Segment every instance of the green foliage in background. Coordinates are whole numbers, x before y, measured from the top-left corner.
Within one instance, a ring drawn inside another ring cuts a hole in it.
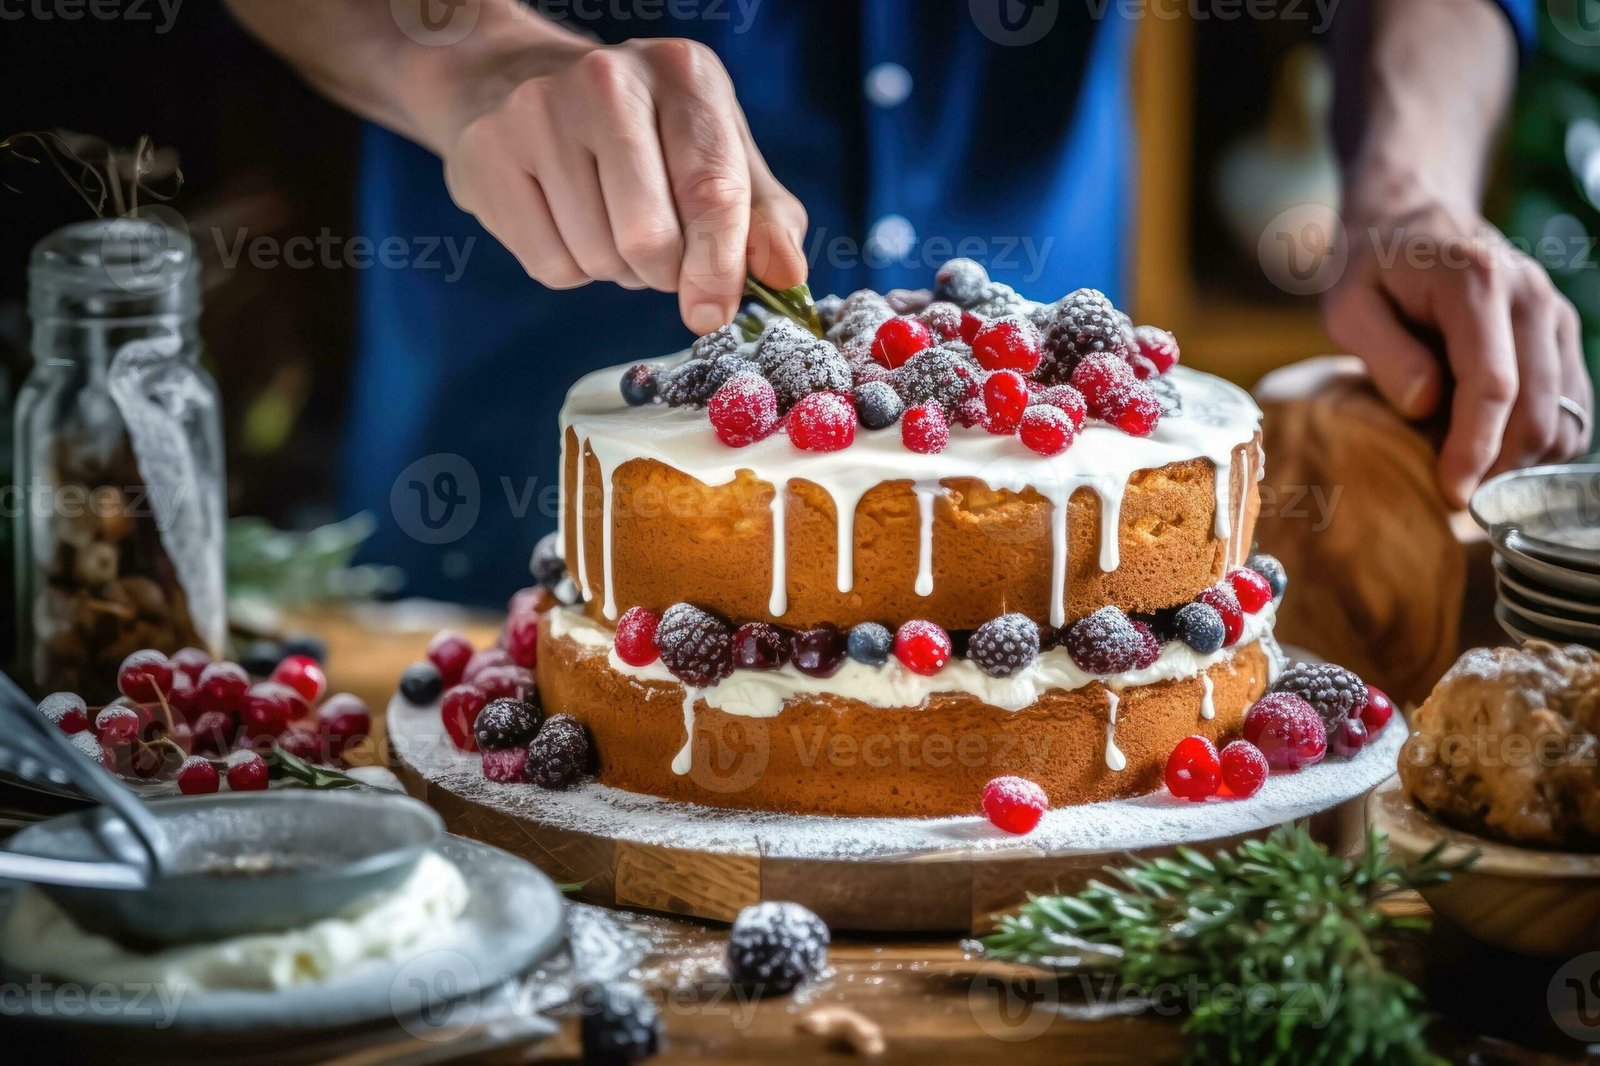
[[[280,608],[369,598],[398,591],[402,577],[395,568],[351,565],[358,547],[372,534],[376,523],[370,514],[362,513],[345,520],[303,532],[281,531],[263,519],[246,517],[231,520],[228,527],[226,559],[229,595],[231,601],[258,601]]]

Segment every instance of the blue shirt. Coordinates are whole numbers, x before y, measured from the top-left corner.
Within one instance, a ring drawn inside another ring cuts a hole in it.
[[[610,41],[643,36],[690,36],[710,44],[727,66],[757,142],[779,179],[807,206],[812,226],[806,247],[814,293],[927,286],[940,262],[960,254],[983,261],[994,277],[1030,294],[1060,294],[1090,284],[1117,298],[1126,264],[1134,125],[1125,89],[1137,7],[1109,0],[1103,5],[1037,0],[806,0],[666,0],[651,6],[571,0],[567,24]],[[528,557],[537,538],[555,527],[558,444],[556,416],[566,390],[582,372],[678,350],[689,341],[671,295],[626,292],[608,284],[550,293],[529,280],[506,250],[450,202],[437,158],[387,131],[365,131],[358,227],[377,244],[397,236],[413,250],[405,267],[373,267],[360,276],[358,356],[343,473],[345,508],[373,512],[380,525],[364,557],[405,567],[409,594],[492,603],[526,582]],[[1532,32],[1532,0],[1503,0],[1524,42]]]

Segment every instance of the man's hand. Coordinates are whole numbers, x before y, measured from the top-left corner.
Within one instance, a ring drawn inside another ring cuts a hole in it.
[[[240,21],[297,66],[314,85],[353,110],[423,144],[443,159],[450,193],[513,253],[532,278],[557,289],[599,280],[678,293],[685,324],[706,333],[731,320],[739,306],[747,273],[780,290],[805,281],[806,265],[801,246],[807,223],[804,208],[774,177],[756,147],[723,66],[707,47],[685,40],[642,40],[606,47],[560,28],[513,0],[478,0],[471,29],[458,41],[442,42],[402,29],[396,4],[359,0],[228,0]]]
[[[1594,403],[1580,343],[1580,323],[1573,305],[1557,291],[1542,266],[1515,248],[1477,213],[1432,201],[1402,212],[1346,225],[1347,270],[1325,301],[1326,326],[1332,339],[1364,359],[1379,390],[1400,413],[1416,420],[1432,414],[1448,397],[1450,426],[1440,456],[1440,482],[1450,500],[1460,506],[1484,478],[1508,469],[1567,459],[1587,449],[1588,435],[1578,419],[1559,405],[1563,395],[1590,412]]]

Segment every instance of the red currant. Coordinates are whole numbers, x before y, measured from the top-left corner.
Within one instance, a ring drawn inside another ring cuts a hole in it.
[[[941,301],[929,304],[917,317],[927,326],[937,340],[949,341],[962,339],[962,323],[965,312],[957,305],[950,302]]]
[[[252,791],[267,790],[269,781],[269,768],[264,759],[256,752],[247,752],[236,755],[229,760],[225,778],[231,791]]]
[[[170,661],[176,672],[187,675],[191,681],[197,681],[204,668],[212,662],[211,656],[204,650],[193,647],[185,647],[172,655]]]
[[[1135,328],[1134,337],[1139,353],[1157,375],[1165,374],[1179,361],[1180,355],[1175,337],[1169,332],[1154,326],[1145,325]]]
[[[504,647],[494,646],[473,653],[461,674],[460,681],[464,683],[474,683],[479,675],[488,669],[513,665],[508,651]]]
[[[1253,570],[1245,568],[1234,568],[1227,573],[1227,580],[1233,590],[1241,608],[1245,613],[1255,614],[1272,601],[1273,595],[1271,586],[1265,577]]]
[[[1227,744],[1220,753],[1220,761],[1222,780],[1230,793],[1239,798],[1247,798],[1256,794],[1263,786],[1269,773],[1269,766],[1263,753],[1251,742],[1241,739]]]
[[[1037,328],[1028,320],[1019,316],[1007,316],[989,322],[977,334],[971,343],[974,359],[987,370],[1015,370],[1029,375],[1038,368],[1041,358],[1041,343]]]
[[[90,730],[90,720],[88,715],[86,702],[77,694],[66,692],[57,692],[46,697],[38,706],[37,710],[65,733],[71,735]]]
[[[243,735],[250,739],[272,738],[282,733],[292,721],[304,715],[309,708],[298,692],[279,682],[268,681],[252,686],[246,695],[240,714]]]
[[[805,451],[828,452],[841,450],[853,443],[857,419],[852,404],[840,396],[830,392],[819,392],[806,395],[791,410],[787,418],[788,436],[795,447]]]
[[[1244,622],[1243,611],[1236,595],[1230,586],[1220,584],[1208,588],[1200,593],[1197,600],[1210,606],[1217,611],[1223,620],[1225,645],[1231,646],[1242,638]]]
[[[1345,717],[1335,726],[1327,741],[1329,751],[1338,758],[1351,758],[1361,750],[1369,741],[1369,732],[1361,717]]]
[[[482,771],[487,780],[503,783],[516,783],[522,781],[528,754],[527,746],[482,752]]]
[[[341,755],[370,735],[372,724],[371,713],[361,698],[349,693],[340,693],[329,698],[317,712],[317,733],[322,745],[330,755]]]
[[[176,716],[185,721],[191,720],[203,710],[201,692],[195,679],[180,669],[174,675],[172,690],[167,695],[168,705]]]
[[[192,724],[192,744],[195,752],[213,755],[219,755],[231,749],[237,736],[238,730],[237,722],[232,714],[215,710],[208,710],[201,713]]]
[[[1059,384],[1039,390],[1030,402],[1058,408],[1067,414],[1073,425],[1074,431],[1081,430],[1087,415],[1087,406],[1083,396],[1078,390],[1069,384]]]
[[[916,354],[931,347],[934,342],[933,333],[926,324],[914,318],[900,316],[888,320],[879,327],[875,335],[871,350],[874,361],[890,369],[896,369]]]
[[[1222,778],[1219,756],[1211,740],[1201,736],[1190,736],[1180,741],[1169,756],[1164,773],[1164,780],[1169,791],[1176,797],[1192,801],[1201,801],[1217,793]]]
[[[1152,390],[1142,385],[1137,385],[1119,394],[1105,406],[1102,415],[1106,420],[1124,432],[1134,436],[1148,436],[1158,424],[1163,412],[1158,398]]]
[[[934,404],[924,403],[907,408],[903,413],[901,423],[903,445],[911,451],[923,454],[936,454],[943,451],[949,441],[949,426],[942,409]]]
[[[160,652],[150,648],[129,654],[119,666],[117,678],[119,692],[131,699],[142,702],[157,701],[159,692],[162,696],[170,690],[174,671],[173,664]]]
[[[946,665],[952,656],[953,648],[950,636],[943,628],[934,623],[923,620],[912,620],[901,625],[895,636],[894,653],[904,666],[915,673],[927,676],[935,674]]]
[[[1049,806],[1048,798],[1041,786],[1029,780],[1012,775],[991,780],[985,785],[982,795],[982,808],[989,821],[999,829],[1014,834],[1025,834],[1034,829]]]
[[[308,729],[300,727],[290,727],[275,740],[276,747],[290,755],[312,763],[325,764],[331,762],[331,754],[315,733]]]
[[[1096,353],[1085,357],[1073,370],[1070,383],[1083,395],[1089,412],[1101,418],[1138,382],[1126,362],[1117,356],[1109,353]]]
[[[970,346],[984,326],[988,320],[972,311],[963,311],[960,332],[961,339]]]
[[[181,764],[176,779],[180,792],[185,795],[209,794],[217,792],[220,786],[220,777],[216,768],[211,761],[200,755],[191,755]]]
[[[141,716],[133,708],[123,704],[112,704],[99,711],[94,722],[94,732],[104,746],[119,747],[131,744],[137,736],[142,726]]]
[[[559,606],[559,602],[551,590],[544,586],[535,585],[521,589],[512,595],[507,605],[507,615],[521,615],[530,613],[542,615]]]
[[[441,718],[446,731],[456,748],[468,752],[478,750],[474,730],[474,724],[479,713],[489,701],[488,695],[475,685],[464,683],[451,688],[444,693],[441,704]]]
[[[449,687],[459,683],[466,665],[473,655],[473,648],[469,640],[461,633],[451,630],[444,630],[435,634],[427,646],[426,656],[438,670],[445,686]]]
[[[657,660],[659,656],[655,643],[655,634],[660,618],[645,608],[636,606],[628,610],[619,618],[614,637],[614,648],[619,658],[630,666],[644,667]]]
[[[1025,411],[1030,401],[1029,385],[1026,379],[1015,370],[999,370],[988,375],[984,381],[983,394],[986,416],[984,426],[989,432],[1000,435],[1013,435],[1018,431]]]
[[[536,664],[538,643],[540,616],[534,613],[514,614],[508,618],[505,627],[505,644],[507,653],[512,662],[516,665],[531,669]]]
[[[779,421],[778,399],[775,390],[766,380],[753,373],[743,373],[735,375],[720,387],[708,403],[708,417],[720,441],[731,447],[744,447],[766,438],[773,432]]]
[[[1366,687],[1368,696],[1365,704],[1359,711],[1360,717],[1370,735],[1374,735],[1385,727],[1394,715],[1395,707],[1389,696],[1369,683]]]
[[[1291,693],[1270,693],[1257,701],[1246,714],[1243,726],[1243,737],[1260,749],[1272,767],[1294,770],[1320,762],[1327,751],[1327,738],[1324,722],[1307,701]]]
[[[327,679],[323,668],[315,659],[305,655],[291,655],[282,660],[271,674],[270,680],[286,686],[297,692],[309,704],[315,704],[327,689]]]
[[[1072,444],[1075,433],[1070,419],[1066,413],[1055,407],[1036,404],[1025,409],[1019,429],[1019,435],[1023,444],[1038,454],[1049,457],[1062,453]]]
[[[205,709],[232,713],[240,709],[251,686],[249,675],[242,666],[229,662],[212,663],[202,672],[199,682],[201,706]]]
[[[471,683],[485,693],[489,699],[506,698],[525,700],[534,689],[535,681],[532,672],[522,666],[508,665],[488,668],[476,675]]]

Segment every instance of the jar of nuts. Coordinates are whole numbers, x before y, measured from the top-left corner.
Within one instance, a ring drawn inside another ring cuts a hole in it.
[[[29,272],[33,368],[18,395],[15,422],[16,549],[19,658],[26,682],[40,693],[68,689],[95,703],[114,699],[117,666],[128,653],[149,646],[170,653],[190,644],[220,655],[225,636],[223,458],[219,403],[214,382],[200,364],[198,263],[185,230],[152,218],[118,218],[68,225],[34,248]]]

